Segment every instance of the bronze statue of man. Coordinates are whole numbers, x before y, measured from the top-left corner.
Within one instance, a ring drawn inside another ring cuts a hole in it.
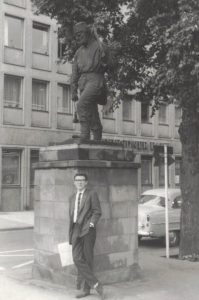
[[[98,141],[102,140],[102,126],[99,115],[98,108],[98,104],[104,105],[107,101],[107,89],[105,81],[104,74],[111,63],[111,61],[108,49],[99,39],[92,29],[84,22],[79,22],[74,27],[74,32],[77,43],[79,47],[75,54],[73,63],[71,83],[72,101],[77,102],[77,112],[80,123],[80,130],[81,132],[80,137],[81,141],[86,141],[90,140],[90,134],[93,133],[93,140]],[[78,95],[78,89],[79,91],[79,98]]]

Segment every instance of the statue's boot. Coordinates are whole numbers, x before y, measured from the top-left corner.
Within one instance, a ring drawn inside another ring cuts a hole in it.
[[[96,141],[101,141],[102,137],[102,129],[96,129],[98,130],[94,130],[92,131],[93,135],[93,140]]]

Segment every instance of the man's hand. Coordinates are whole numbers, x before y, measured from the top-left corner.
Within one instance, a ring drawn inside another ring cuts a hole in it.
[[[94,228],[94,225],[91,221],[89,225],[90,228]]]

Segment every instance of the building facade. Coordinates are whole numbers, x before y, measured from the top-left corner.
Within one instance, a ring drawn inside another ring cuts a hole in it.
[[[62,142],[79,132],[79,125],[72,122],[74,109],[70,99],[70,84],[71,64],[61,62],[62,52],[62,44],[59,43],[57,35],[58,29],[56,22],[45,16],[36,16],[29,0],[1,0],[0,6],[0,131],[0,211],[33,209],[34,172],[32,165],[38,160],[39,148],[54,143]],[[164,184],[164,171],[163,164],[155,168],[153,154],[153,145],[168,143],[173,147],[175,163],[169,166],[169,186],[179,186],[179,175],[181,148],[178,133],[178,129],[181,117],[181,110],[173,105],[166,106],[162,105],[154,117],[150,119],[150,107],[135,101],[129,96],[114,113],[107,113],[100,107],[100,112],[104,130],[103,135],[104,139],[120,141],[135,151],[135,160],[142,163],[139,172],[139,192],[146,189],[160,186]]]

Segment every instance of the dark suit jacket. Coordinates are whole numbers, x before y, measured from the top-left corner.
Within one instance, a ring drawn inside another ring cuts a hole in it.
[[[95,227],[101,215],[101,208],[99,199],[97,193],[94,191],[86,188],[86,189],[81,200],[81,204],[77,218],[77,220],[76,224],[78,224],[79,228],[79,232],[78,236],[81,237],[88,233],[89,229],[89,225],[91,221]],[[69,242],[71,245],[72,241],[73,219],[74,215],[75,201],[76,197],[76,193],[75,193],[70,197],[69,202],[69,223],[70,221],[69,228]]]

